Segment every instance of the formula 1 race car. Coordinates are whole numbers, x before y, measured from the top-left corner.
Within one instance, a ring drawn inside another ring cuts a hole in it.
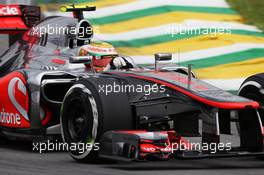
[[[189,158],[223,157],[240,156],[263,156],[264,152],[263,137],[263,126],[259,113],[259,103],[255,101],[226,92],[196,78],[190,67],[184,68],[174,65],[163,65],[158,62],[171,60],[171,54],[163,53],[155,54],[155,67],[141,67],[133,64],[130,58],[120,56],[111,45],[92,41],[93,31],[90,22],[84,18],[83,11],[94,11],[95,7],[86,6],[82,7],[68,6],[62,7],[61,11],[72,12],[74,17],[49,17],[41,21],[39,7],[14,5],[0,6],[1,11],[6,13],[0,13],[0,33],[10,35],[10,47],[0,58],[0,132],[2,137],[30,139],[40,138],[49,139],[61,134],[65,144],[88,144],[92,146],[84,151],[70,149],[69,153],[76,161],[94,161],[98,156],[115,157],[136,160],[142,160],[154,158],[167,159],[172,157]],[[240,147],[230,147],[230,145],[221,145],[220,138],[221,134],[231,135],[231,125],[235,121],[239,129]],[[217,145],[217,150],[213,153],[205,149],[197,149],[184,137],[202,137],[202,145]],[[73,29],[78,32],[68,32]],[[54,30],[58,27],[62,30]]]

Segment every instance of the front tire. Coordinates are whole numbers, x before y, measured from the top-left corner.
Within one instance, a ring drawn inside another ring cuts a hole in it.
[[[66,95],[62,106],[61,117],[62,133],[63,141],[69,145],[76,144],[83,144],[88,145],[89,148],[84,151],[80,150],[69,150],[70,155],[78,162],[89,162],[96,161],[98,158],[100,146],[100,140],[104,132],[111,130],[124,129],[131,129],[133,125],[132,119],[132,115],[130,107],[128,102],[128,98],[127,94],[123,93],[115,93],[105,94],[99,92],[99,85],[103,85],[110,84],[115,80],[111,79],[92,79],[92,78],[88,80],[82,80],[73,85],[69,90]]]
[[[3,137],[0,133],[0,145],[5,145],[9,143],[9,141],[4,135]]]
[[[242,84],[239,90],[238,95],[243,97],[251,99],[258,102],[260,105],[261,106],[259,110],[258,111],[260,115],[263,124],[264,122],[264,73],[260,74],[257,74],[250,77],[245,80]]]
[[[260,107],[258,110],[262,123],[262,128],[264,128],[264,89],[264,73],[260,73],[262,74],[257,74],[249,77],[243,82],[238,92],[238,95],[244,97],[258,102],[260,106]],[[258,156],[257,159],[259,159],[263,160],[264,158],[264,156]],[[238,129],[239,134],[240,132],[239,127],[237,127]]]

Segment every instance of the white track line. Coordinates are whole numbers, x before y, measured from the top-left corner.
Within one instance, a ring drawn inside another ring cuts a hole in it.
[[[175,63],[187,61],[203,59],[205,58],[217,56],[234,53],[234,52],[238,52],[245,51],[251,49],[260,48],[264,49],[264,44],[246,43],[237,43],[235,44],[226,46],[207,49],[194,51],[179,53],[181,54],[175,53],[173,53],[173,57],[172,61],[166,62],[168,63],[172,62]],[[147,55],[143,56],[132,56],[132,57],[136,64],[153,64],[154,60],[154,56],[152,55]],[[158,49],[157,52],[159,52]]]
[[[189,31],[193,29],[205,28],[222,29],[241,30],[245,30],[249,31],[260,32],[261,31],[254,26],[239,23],[229,22],[217,22],[213,21],[193,20],[185,20],[184,22],[180,23],[172,23],[155,27],[146,28],[142,29],[125,32],[114,34],[107,34],[103,33],[101,34],[99,33],[95,35],[97,39],[108,41],[116,41],[120,40],[125,41],[135,39],[145,38],[154,36],[170,34],[173,36],[171,37],[176,37],[177,33],[183,32],[187,33]],[[100,33],[100,27],[100,25],[98,29]]]

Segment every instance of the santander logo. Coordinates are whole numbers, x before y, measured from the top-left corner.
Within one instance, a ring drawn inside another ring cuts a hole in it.
[[[19,15],[20,13],[19,8],[16,6],[0,6],[0,16],[16,15]]]

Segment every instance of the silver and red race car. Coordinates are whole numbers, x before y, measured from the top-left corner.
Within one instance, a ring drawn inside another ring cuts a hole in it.
[[[0,58],[0,127],[1,139],[7,138],[26,139],[52,139],[61,135],[65,144],[90,144],[91,148],[81,152],[77,150],[69,150],[71,156],[78,161],[92,161],[101,156],[140,160],[156,158],[161,159],[178,158],[194,158],[248,156],[263,156],[264,152],[263,117],[259,112],[260,106],[257,99],[252,100],[231,94],[200,80],[196,78],[190,67],[185,69],[174,64],[164,65],[158,62],[171,60],[171,54],[161,53],[154,56],[155,67],[125,66],[118,67],[115,63],[129,65],[129,58],[123,57],[117,61],[112,60],[121,57],[117,54],[107,55],[102,64],[96,65],[104,52],[115,52],[108,44],[102,44],[100,49],[92,40],[93,33],[91,24],[83,15],[83,11],[94,11],[95,7],[86,6],[82,7],[68,6],[61,8],[64,12],[72,12],[74,17],[49,17],[40,21],[40,12],[39,7],[15,5],[0,5],[0,34],[10,34],[10,47]],[[236,147],[221,144],[220,134],[231,135],[231,126],[234,122],[238,126],[240,146]],[[193,144],[185,137],[201,137],[201,145],[219,145],[213,153],[209,150],[195,149]],[[76,28],[77,32],[50,33],[42,28],[58,27],[66,29]],[[245,83],[239,95],[251,98],[251,92],[243,89],[250,83]],[[92,49],[97,55],[87,55],[87,48]],[[99,149],[94,149],[99,145]]]

